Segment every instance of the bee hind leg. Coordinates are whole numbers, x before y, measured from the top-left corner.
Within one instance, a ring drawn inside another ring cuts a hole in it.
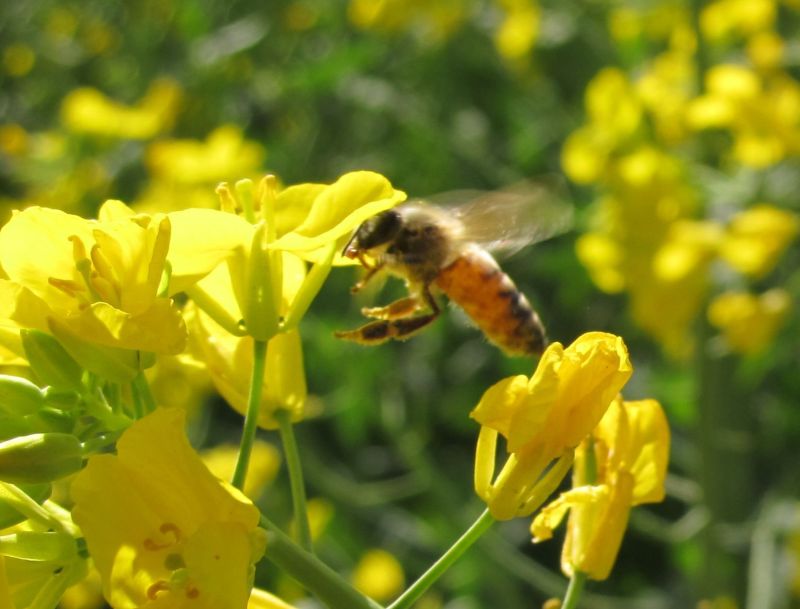
[[[424,286],[419,297],[409,297],[398,300],[384,307],[379,307],[362,311],[366,316],[379,318],[378,320],[364,325],[354,330],[336,332],[335,337],[367,345],[377,345],[392,339],[405,340],[424,328],[437,319],[441,312],[440,308],[431,294],[427,286]],[[423,301],[430,308],[430,312],[422,315],[410,316],[421,307]]]
[[[431,323],[440,315],[439,310],[426,314],[417,316],[394,319],[383,319],[366,324],[354,330],[334,332],[336,337],[366,345],[377,345],[392,339],[401,340],[407,339]]]

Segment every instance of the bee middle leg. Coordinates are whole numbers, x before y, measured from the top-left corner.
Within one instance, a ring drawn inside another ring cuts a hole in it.
[[[390,320],[409,317],[420,308],[421,304],[418,298],[413,296],[400,299],[382,307],[366,307],[361,310],[362,314],[366,317],[383,320]]]

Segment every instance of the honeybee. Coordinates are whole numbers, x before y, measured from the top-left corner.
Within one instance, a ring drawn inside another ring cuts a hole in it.
[[[434,294],[440,291],[461,307],[491,342],[511,356],[541,355],[547,343],[545,329],[539,317],[526,298],[502,270],[490,252],[510,253],[564,231],[571,224],[572,209],[543,187],[526,183],[509,189],[474,197],[454,207],[444,207],[425,200],[413,200],[369,218],[359,226],[343,251],[344,256],[358,260],[367,272],[352,288],[353,293],[358,292],[382,269],[406,280],[409,295],[385,306],[362,309],[362,315],[376,320],[353,330],[336,332],[336,337],[367,345],[379,344],[392,339],[405,340],[430,324],[442,313]],[[461,197],[461,192],[439,197],[452,200]]]

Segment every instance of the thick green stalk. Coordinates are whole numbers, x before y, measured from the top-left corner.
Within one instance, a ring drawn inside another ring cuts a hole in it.
[[[254,340],[253,349],[253,362],[251,380],[246,414],[240,443],[239,452],[231,484],[241,490],[244,486],[253,444],[255,437],[260,406],[266,362],[267,341]]]
[[[379,605],[356,590],[338,574],[312,554],[304,550],[294,542],[266,517],[261,516],[261,524],[267,531],[267,551],[264,557],[287,573],[313,594],[330,609],[383,609]]]
[[[394,602],[387,609],[407,609],[440,577],[470,547],[488,530],[495,521],[487,508],[470,527],[439,559]]]
[[[736,367],[737,361],[734,356],[714,353],[708,339],[712,331],[703,320],[698,340],[697,379],[697,406],[698,412],[696,437],[700,452],[698,462],[700,483],[703,490],[704,502],[710,517],[710,524],[703,532],[701,542],[703,557],[697,582],[700,597],[712,598],[721,594],[733,595],[738,600],[743,600],[746,579],[747,549],[731,532],[746,526],[756,509],[758,500],[753,469],[755,440],[753,436],[754,422],[747,391],[737,382]]]
[[[312,541],[309,524],[304,480],[297,442],[294,433],[289,410],[278,410],[274,416],[278,420],[281,438],[284,450],[290,482],[293,505],[295,524],[300,545],[307,551],[312,552]]]

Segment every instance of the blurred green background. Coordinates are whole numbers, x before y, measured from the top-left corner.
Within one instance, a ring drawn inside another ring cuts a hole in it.
[[[106,198],[118,198],[144,211],[215,205],[215,184],[274,172],[283,183],[328,182],[353,169],[377,170],[412,197],[465,188],[492,190],[526,179],[564,175],[564,195],[576,206],[574,230],[519,253],[502,265],[537,308],[552,340],[568,343],[585,331],[604,330],[624,336],[636,369],[625,398],[655,397],[664,405],[674,433],[666,502],[636,509],[611,579],[590,585],[584,607],[742,607],[764,609],[800,606],[800,561],[798,321],[793,313],[800,286],[796,238],[800,185],[799,3],[756,0],[606,2],[505,0],[381,1],[208,1],[50,2],[39,0],[0,6],[0,212],[35,204],[91,215]],[[399,559],[409,580],[418,576],[482,509],[472,490],[472,458],[478,426],[466,416],[487,387],[507,375],[532,372],[532,362],[504,357],[453,307],[430,330],[407,342],[367,348],[335,341],[332,332],[360,324],[359,307],[403,293],[398,280],[355,299],[348,292],[357,272],[335,270],[301,327],[313,416],[297,428],[310,492],[330,517],[317,545],[321,556],[338,569],[349,571],[367,548],[382,547]],[[420,608],[535,607],[564,589],[558,566],[559,540],[531,546],[526,521],[503,523],[455,566]],[[199,444],[236,439],[241,419],[212,396],[196,434]],[[284,524],[290,515],[286,480],[280,476],[261,501],[265,511]],[[302,591],[267,568],[258,581],[290,600],[303,599]]]

